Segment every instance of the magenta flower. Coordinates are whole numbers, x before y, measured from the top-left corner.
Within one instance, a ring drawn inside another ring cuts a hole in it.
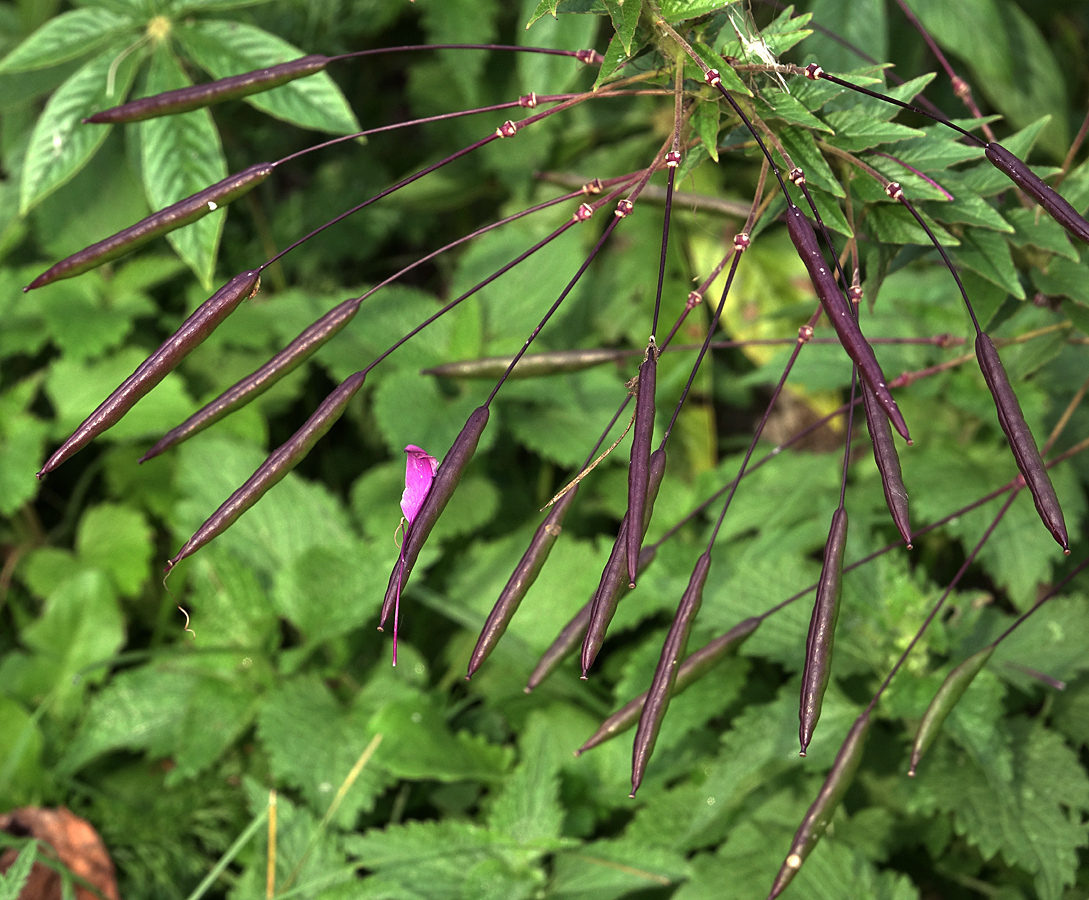
[[[405,485],[400,504],[404,517],[402,524],[406,524],[405,539],[429,492],[438,466],[438,460],[415,445],[409,445],[404,449],[407,455]],[[404,568],[404,538],[401,545],[401,556],[398,575],[398,584],[394,609],[393,642],[393,655],[392,664],[396,667],[397,657],[397,643],[399,619],[399,605],[401,586],[401,574]]]
[[[415,445],[408,445],[405,449],[407,456],[406,466],[405,487],[400,503],[407,524],[411,526],[429,492],[438,464],[437,459]]]

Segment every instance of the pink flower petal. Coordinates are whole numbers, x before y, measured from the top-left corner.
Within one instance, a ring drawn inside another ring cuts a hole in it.
[[[438,464],[437,459],[415,445],[410,445],[405,448],[407,456],[405,486],[400,505],[406,520],[411,525],[428,495]]]

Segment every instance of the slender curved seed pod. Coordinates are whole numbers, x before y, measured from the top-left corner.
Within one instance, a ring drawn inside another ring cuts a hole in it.
[[[161,438],[137,461],[141,463],[158,455],[169,447],[187,440],[262,394],[305,361],[349,323],[360,307],[362,298],[357,297],[339,304],[307,328],[271,359],[250,375],[238,382]]]
[[[562,530],[562,521],[578,490],[578,485],[557,501],[535,533],[529,546],[511,575],[486,621],[470,659],[466,678],[471,677],[480,667],[505,632],[508,625],[529,589],[533,585]]]
[[[643,522],[646,507],[651,449],[654,428],[657,351],[654,338],[651,337],[644,362],[640,365],[636,401],[635,419],[629,468],[628,495],[629,521]],[[626,539],[627,543],[626,555],[629,586],[634,588],[640,549],[647,522],[642,529],[628,528]]]
[[[882,480],[883,489],[887,505],[894,523],[909,549],[911,545],[908,496],[904,485],[901,468],[890,425],[867,382],[862,382],[861,390],[875,461]]]
[[[482,406],[474,410],[439,466],[426,499],[404,537],[403,550],[391,573],[381,613],[379,628],[383,627],[384,623],[393,609],[399,592],[407,582],[420,551],[431,531],[453,494],[466,467],[473,457],[480,437],[487,424],[490,415],[488,406]]]
[[[1084,242],[1089,243],[1089,222],[1082,216],[1057,192],[1031,171],[1027,165],[1013,154],[996,142],[990,142],[985,147],[985,154],[988,160],[1008,177],[1019,187],[1034,198],[1057,222],[1073,235]]]
[[[1067,532],[1061,507],[1036,444],[993,342],[986,333],[980,332],[976,336],[975,347],[978,362],[997,409],[999,423],[1009,442],[1017,465],[1030,491],[1041,519],[1065,552],[1069,553]]]
[[[530,693],[557,668],[560,663],[568,656],[583,639],[590,619],[593,605],[592,597],[563,628],[546,651],[541,657],[530,676],[524,689],[525,693]],[[639,572],[642,573],[653,561],[657,554],[657,548],[651,545],[643,548],[640,558]],[[626,585],[621,585],[621,591],[626,590]]]
[[[628,355],[628,351],[596,348],[528,353],[522,356],[511,371],[509,378],[525,378],[579,371],[599,365],[620,360]],[[494,356],[470,360],[457,361],[422,370],[421,373],[440,377],[493,379],[499,377],[510,368],[513,356]]]
[[[49,459],[38,473],[38,479],[53,470],[122,418],[136,403],[162,380],[188,353],[202,342],[243,300],[253,296],[258,291],[260,278],[258,270],[248,270],[237,275],[194,311],[178,330],[150,356],[90,415]]]
[[[289,82],[324,70],[331,60],[326,56],[314,54],[269,67],[183,88],[168,91],[103,110],[83,119],[84,123],[118,123],[137,122],[161,116],[181,113],[268,90]]]
[[[808,635],[800,701],[800,755],[805,755],[821,711],[823,699],[830,676],[836,623],[838,619],[848,522],[847,511],[841,505],[833,515]]]
[[[794,837],[790,850],[775,879],[767,900],[775,900],[792,880],[822,835],[851,782],[860,762],[871,722],[870,714],[867,710],[856,719],[837,755],[832,767],[815,800],[808,810]]]
[[[946,719],[974,679],[984,667],[994,652],[996,646],[992,644],[979,651],[955,667],[946,678],[929,705],[921,721],[913,743],[908,774],[913,778],[919,762],[937,737]]]
[[[677,670],[676,682],[673,689],[674,694],[680,693],[735,650],[755,631],[762,621],[759,617],[750,617],[687,657]],[[636,724],[647,700],[648,692],[644,692],[630,701],[606,719],[594,734],[575,752],[577,756],[607,741]]]
[[[60,261],[35,278],[23,291],[28,291],[62,279],[81,274],[120,256],[155,238],[194,222],[211,212],[247,193],[270,176],[276,167],[270,163],[261,163],[251,166],[149,216],[137,223]]]
[[[670,629],[664,642],[659,660],[639,721],[633,747],[632,772],[632,789],[629,796],[633,799],[643,778],[675,686],[678,666],[685,652],[689,635],[702,602],[703,589],[711,566],[711,554],[705,551],[699,558],[678,607]]]
[[[858,367],[862,376],[872,389],[879,403],[900,435],[910,443],[910,437],[904,420],[891,394],[873,350],[865,339],[849,305],[827,265],[818,245],[816,234],[810,221],[799,208],[793,205],[788,208],[786,216],[789,235],[806,267],[819,299],[845,350]]]
[[[319,406],[296,433],[272,453],[247,481],[230,496],[203,524],[166,565],[165,571],[169,573],[178,562],[194,553],[228,528],[301,461],[315,444],[341,416],[348,403],[363,385],[366,372],[360,371],[344,380]]]
[[[617,607],[623,588],[631,586],[627,568],[627,530],[630,526],[630,519],[626,513],[613,548],[602,574],[598,589],[594,596],[590,621],[587,627],[582,649],[582,674],[585,678],[604,641],[605,634]],[[662,447],[651,453],[649,468],[648,489],[641,531],[645,534],[664,472],[667,453]]]

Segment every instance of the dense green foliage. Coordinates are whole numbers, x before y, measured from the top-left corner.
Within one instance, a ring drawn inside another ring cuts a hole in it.
[[[626,444],[585,479],[546,567],[496,650],[470,682],[463,677],[478,632],[556,490],[575,475],[626,393],[649,334],[662,234],[661,196],[644,195],[534,344],[534,351],[613,347],[629,353],[603,365],[504,384],[475,458],[425,548],[403,599],[398,667],[375,624],[393,563],[407,443],[441,456],[496,381],[420,374],[446,362],[514,354],[579,267],[613,208],[570,230],[392,354],[304,462],[229,530],[161,582],[161,565],[332,390],[422,321],[571,218],[578,198],[512,223],[440,256],[370,298],[343,332],[264,396],[182,446],[137,466],[151,442],[273,355],[317,317],[448,242],[563,191],[647,167],[673,129],[672,73],[637,2],[464,0],[90,0],[66,6],[0,1],[0,618],[0,807],[65,804],[94,823],[115,858],[123,897],[189,897],[220,859],[230,863],[198,893],[244,900],[265,895],[271,862],[277,898],[763,898],[848,730],[998,510],[996,500],[845,575],[830,689],[807,758],[797,758],[797,710],[812,592],[767,619],[743,647],[673,700],[637,800],[629,800],[630,733],[574,758],[605,715],[648,687],[669,622],[720,506],[678,530],[620,606],[601,657],[585,683],[571,661],[527,697],[522,688],[538,657],[594,590],[627,502]],[[905,775],[913,732],[948,671],[992,640],[1086,555],[1088,460],[1078,455],[1051,471],[1072,540],[1066,559],[1022,491],[878,705],[861,766],[826,834],[783,897],[1081,898],[1088,891],[1089,595],[1083,575],[1003,642],[964,694],[912,780]],[[853,234],[864,278],[863,329],[872,338],[951,340],[875,345],[887,376],[950,363],[896,392],[915,443],[900,454],[917,530],[1008,484],[1018,474],[971,350],[974,331],[952,279],[916,222],[841,152],[855,154],[903,185],[956,263],[982,324],[995,337],[1027,418],[1041,446],[1089,374],[1087,253],[952,130],[824,83],[728,70],[723,82],[769,125],[807,175],[818,209],[840,246]],[[23,294],[22,287],[51,264],[226,175],[357,129],[576,89],[639,73],[665,94],[594,98],[480,149],[336,225],[266,269],[263,288],[115,427],[40,483],[34,477],[51,451],[219,285],[393,183],[537,110],[501,110],[380,134],[300,157],[233,205],[103,268]],[[755,229],[725,308],[722,339],[786,338],[787,344],[713,351],[674,430],[648,544],[730,480],[815,297],[773,201]],[[1003,144],[1053,176],[1077,133],[1089,81],[1089,14],[1080,3],[914,0],[911,6],[971,84]],[[842,423],[745,477],[719,535],[691,649],[814,583],[841,486]],[[730,246],[755,192],[761,162],[749,135],[688,63],[690,118],[674,203],[660,334]],[[877,0],[815,0],[809,12],[754,10],[773,52],[880,86],[877,70],[812,26],[831,29],[912,81],[890,93],[925,96],[967,128],[969,114],[897,8]],[[223,107],[121,127],[79,126],[78,118],[107,104],[308,54],[471,40],[603,51],[601,71],[568,57],[458,50],[373,55]],[[756,457],[847,399],[851,365],[834,341],[805,346]],[[847,565],[896,540],[863,423],[857,423],[849,486]],[[723,54],[745,58],[745,19],[708,0],[661,2],[670,23]],[[666,352],[658,365],[658,434],[669,420],[695,354]],[[721,281],[680,328],[678,344],[702,341]],[[1060,190],[1081,212],[1089,205],[1089,164],[1071,166]],[[1089,436],[1084,403],[1066,421],[1050,457]],[[1033,670],[1068,683],[1060,694],[1032,676]]]

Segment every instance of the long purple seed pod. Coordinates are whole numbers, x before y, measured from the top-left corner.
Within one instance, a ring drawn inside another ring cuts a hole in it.
[[[1083,242],[1089,243],[1089,223],[1057,192],[1036,175],[1026,164],[998,143],[993,141],[985,145],[985,154],[988,160],[1023,190],[1030,195],[1065,229]]]
[[[335,307],[302,332],[281,351],[249,376],[242,379],[182,423],[169,431],[137,461],[141,463],[158,455],[168,448],[194,436],[269,389],[281,379],[294,370],[347,325],[358,310],[362,298],[353,298]]]
[[[629,796],[633,799],[643,778],[675,685],[678,665],[685,652],[688,638],[702,602],[703,589],[711,566],[711,554],[705,551],[699,558],[678,607],[670,629],[664,642],[659,660],[639,721],[633,747],[632,770],[632,789]]]
[[[995,645],[990,645],[962,662],[951,671],[931,701],[921,721],[913,743],[910,760],[909,776],[914,777],[918,763],[937,737],[947,717],[975,678],[984,667],[995,650]]]
[[[593,606],[582,649],[582,676],[585,678],[603,644],[606,632],[619,602],[622,588],[631,585],[623,580],[628,576],[626,556],[627,540],[626,530],[631,527],[631,519],[626,514],[612,552],[603,571],[599,586],[593,600]],[[641,531],[645,534],[665,469],[666,453],[662,447],[651,453],[649,465],[648,488]]]
[[[688,656],[678,668],[673,693],[677,694],[684,690],[740,646],[757,628],[763,620],[759,617],[750,617]],[[630,701],[606,719],[594,734],[575,752],[577,756],[607,741],[636,724],[647,700],[648,692],[644,692]]]
[[[1030,491],[1041,519],[1065,552],[1069,553],[1068,537],[1062,510],[1048,474],[997,351],[989,336],[980,331],[975,340],[976,355],[986,383],[995,402],[1000,425],[1009,442],[1017,465]]]
[[[790,850],[775,879],[767,900],[775,900],[791,881],[822,835],[851,782],[860,762],[871,722],[870,711],[866,710],[855,721],[838,753],[831,769],[815,800],[807,812],[793,840]]]
[[[237,275],[194,311],[178,330],[149,357],[88,417],[50,458],[38,473],[39,479],[54,469],[120,420],[136,403],[162,380],[188,353],[202,342],[243,300],[253,296],[259,287],[259,271],[248,270]]]
[[[881,479],[886,502],[892,518],[908,549],[912,548],[908,498],[903,480],[901,468],[890,425],[867,382],[863,382],[860,387],[875,460]]]
[[[230,496],[203,524],[166,565],[165,571],[169,573],[178,562],[194,553],[224,531],[249,509],[270,489],[287,475],[341,416],[348,403],[363,385],[366,373],[361,371],[344,380],[319,406],[298,431],[268,457],[249,479]]]
[[[490,413],[488,406],[482,406],[473,411],[435,473],[435,479],[420,510],[404,537],[403,550],[391,573],[381,613],[379,628],[383,626],[397,599],[399,589],[407,582],[422,547],[455,490],[466,467],[473,457],[479,440],[488,422]]]
[[[644,360],[639,369],[634,427],[629,467],[628,494],[629,521],[643,522],[646,506],[651,448],[654,430],[657,350],[655,339],[651,337]],[[626,539],[627,569],[630,587],[634,588],[640,549],[645,528],[641,529],[628,528]]]
[[[571,653],[584,637],[591,615],[593,604],[593,597],[588,601],[563,628],[541,657],[531,674],[524,689],[525,693],[530,693],[555,670],[562,661]],[[643,548],[640,558],[639,573],[643,572],[656,559],[657,547],[652,545]],[[621,584],[620,591],[626,590],[626,585]]]
[[[289,82],[324,70],[331,60],[326,56],[314,54],[269,67],[165,92],[142,98],[98,112],[83,119],[83,123],[106,124],[136,122],[162,116],[186,112],[229,100],[243,97],[271,89]]]
[[[800,700],[800,755],[805,756],[822,708],[823,697],[829,681],[836,623],[838,619],[842,582],[844,555],[847,537],[848,517],[845,508],[840,506],[833,515],[825,552],[824,562],[819,582],[808,634]]]
[[[899,434],[910,443],[910,438],[906,424],[891,394],[872,348],[863,336],[850,307],[821,254],[812,224],[798,207],[790,205],[786,215],[789,234],[809,274],[819,299],[844,348],[856,365]]]
[[[38,276],[24,288],[24,292],[37,288],[58,280],[78,275],[116,258],[157,237],[192,223],[213,211],[247,193],[270,176],[276,167],[270,163],[259,163],[228,177],[205,189],[162,209],[131,226],[60,261]]]
[[[487,619],[471,656],[466,677],[471,677],[480,667],[503,635],[526,594],[537,578],[562,530],[561,522],[578,491],[577,485],[556,502],[535,533],[529,546],[511,575]]]

